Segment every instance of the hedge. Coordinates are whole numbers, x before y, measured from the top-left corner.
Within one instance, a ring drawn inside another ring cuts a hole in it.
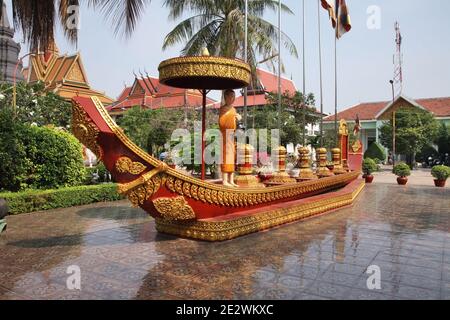
[[[18,214],[60,208],[65,208],[82,205],[106,201],[116,201],[124,198],[117,193],[117,184],[100,184],[102,185],[84,186],[63,188],[55,190],[47,190],[43,191],[39,190],[30,190],[22,192],[14,193],[9,192],[5,193],[0,193],[0,198],[6,199],[11,214]]]

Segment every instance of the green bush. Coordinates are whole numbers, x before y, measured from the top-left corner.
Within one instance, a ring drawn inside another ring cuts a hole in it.
[[[362,170],[366,175],[370,175],[378,170],[378,168],[374,160],[373,160],[369,158],[365,158],[362,165]]]
[[[0,108],[0,190],[18,191],[22,188],[28,172],[31,166],[31,164],[27,158],[26,149],[21,137],[24,135],[20,132],[25,128],[16,121],[15,122],[10,108]]]
[[[407,177],[411,175],[411,170],[409,166],[405,163],[400,163],[396,165],[393,170],[393,173],[399,177]]]
[[[364,158],[378,159],[381,163],[382,162],[386,161],[387,155],[385,149],[377,142],[375,142],[371,144],[367,150],[364,155]]]
[[[440,165],[438,166],[434,166],[432,169],[431,173],[434,178],[438,180],[447,180],[450,176],[450,167]]]
[[[103,185],[73,187],[54,190],[32,190],[15,193],[0,193],[0,198],[4,198],[7,201],[11,214],[18,214],[60,208],[64,208],[106,201],[116,201],[123,198],[117,193],[117,184],[101,184]]]
[[[9,109],[0,111],[0,190],[17,191],[29,188],[38,189],[53,189],[79,185],[83,183],[85,178],[85,169],[83,163],[81,144],[69,133],[49,127],[38,127],[21,124],[14,117]]]
[[[66,132],[52,128],[46,127],[26,127],[21,138],[26,148],[27,157],[32,164],[31,170],[29,171],[26,182],[28,186],[34,189],[54,189],[64,187],[76,186],[83,183],[85,175],[85,169],[82,156],[82,146],[74,136]]]

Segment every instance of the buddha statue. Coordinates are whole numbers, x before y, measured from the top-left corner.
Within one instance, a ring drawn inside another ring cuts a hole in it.
[[[235,137],[235,132],[237,128],[237,121],[240,121],[242,118],[237,112],[233,105],[235,101],[235,92],[232,90],[226,90],[224,93],[224,105],[221,105],[219,117],[219,125],[223,141],[222,153],[223,161],[221,166],[223,178],[223,185],[237,187],[234,181],[236,152]]]

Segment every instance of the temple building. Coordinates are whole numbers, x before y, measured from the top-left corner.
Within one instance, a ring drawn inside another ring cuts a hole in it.
[[[23,70],[24,77],[28,83],[35,83],[40,81],[44,83],[48,91],[52,91],[56,94],[69,101],[76,96],[86,97],[95,96],[99,98],[105,105],[111,104],[114,100],[109,97],[103,92],[97,91],[92,89],[89,84],[80,53],[73,55],[61,55],[55,43],[46,53],[37,54],[30,56],[30,62],[29,66]]]
[[[3,3],[0,21],[0,82],[4,82],[13,83],[14,80],[23,82],[24,78],[20,71],[22,69],[22,65],[19,60],[19,56],[21,48],[20,44],[14,41],[14,36],[15,30],[11,26],[9,21],[6,6],[6,4],[3,0]],[[17,74],[14,73],[18,70]]]
[[[120,95],[117,101],[107,107],[107,109],[111,116],[115,118],[122,116],[124,112],[136,106],[149,109],[159,109],[163,108],[170,109],[175,109],[187,107],[196,108],[201,107],[203,98],[200,90],[182,89],[170,87],[161,84],[158,78],[148,76],[140,78],[136,77],[132,87],[126,87]],[[207,97],[207,107],[212,107],[215,105],[215,101]]]
[[[420,99],[414,100],[405,96],[400,95],[393,101],[362,103],[339,112],[337,116],[338,120],[345,119],[352,127],[358,117],[362,126],[361,135],[361,140],[364,145],[364,153],[373,142],[380,142],[380,129],[384,122],[392,119],[392,113],[400,108],[421,109],[432,113],[437,120],[450,126],[450,97],[438,98]],[[334,130],[334,124],[335,116],[333,115],[324,119],[324,130]]]

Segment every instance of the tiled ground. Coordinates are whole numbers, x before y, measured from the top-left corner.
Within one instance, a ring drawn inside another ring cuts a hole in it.
[[[203,243],[157,234],[152,220],[139,210],[130,208],[126,202],[122,202],[10,217],[8,231],[0,236],[0,299],[270,299],[450,299],[450,190],[415,186],[403,187],[385,184],[369,185],[355,206],[335,213],[224,243]],[[74,264],[81,268],[82,291],[71,291],[66,288],[67,268]],[[368,291],[366,267],[377,264],[381,269],[382,289],[378,291]]]

